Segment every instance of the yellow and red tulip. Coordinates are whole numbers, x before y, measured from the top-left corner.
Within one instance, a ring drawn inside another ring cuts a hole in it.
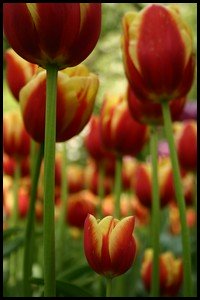
[[[143,101],[160,102],[165,100],[169,101],[172,99],[180,98],[186,95],[190,89],[193,81],[195,63],[193,45],[193,38],[189,27],[181,17],[178,6],[171,5],[165,6],[158,4],[153,4],[146,7],[139,12],[130,12],[126,13],[123,19],[123,25],[122,48],[124,64],[126,75],[132,88],[139,99]]]
[[[19,158],[21,159],[29,155],[30,151],[30,137],[25,128],[21,115],[19,111],[12,111],[4,114],[3,119],[3,144],[4,152],[8,155],[15,158]]]
[[[122,175],[122,182],[124,189],[131,189],[131,185],[132,179],[135,175],[135,174],[138,164],[137,160],[132,157],[126,156],[123,157]]]
[[[3,170],[4,174],[6,174],[12,177],[14,177],[15,170],[16,166],[16,162],[14,158],[9,156],[4,153],[3,156]],[[21,177],[25,177],[29,175],[30,175],[30,162],[29,157],[25,157],[24,159],[20,160],[20,175]]]
[[[175,258],[175,257],[172,252],[166,252],[161,254],[160,255],[159,259],[160,289],[160,295],[163,296],[176,296],[181,286],[183,279],[183,272],[182,259],[180,258]],[[149,291],[150,290],[152,273],[152,269],[153,251],[152,249],[147,249],[144,254],[142,265],[141,272],[142,279],[146,289]]]
[[[112,151],[121,155],[137,155],[142,149],[144,145],[147,140],[148,134],[148,130],[147,126],[139,123],[134,120],[130,114],[128,107],[127,102],[124,95],[116,94],[111,94],[107,93],[105,96],[100,116],[101,130],[102,139],[105,147],[110,151]]]
[[[82,76],[80,74],[70,77],[67,70],[58,71],[57,88],[57,97],[56,120],[56,141],[61,142],[65,141],[78,134],[84,127],[89,120],[93,109],[95,99],[99,84],[97,76],[91,73]],[[40,143],[44,141],[45,117],[46,91],[46,71],[40,71],[26,84],[20,92],[20,105],[26,129],[34,140]]]
[[[79,228],[83,228],[84,227],[84,223],[87,216],[89,214],[95,215],[96,213],[96,209],[97,203],[98,201],[96,196],[88,190],[84,190],[82,191],[69,196],[67,207],[67,215],[66,219],[68,223],[70,226],[74,226]]]
[[[12,48],[23,58],[32,63],[45,67],[51,63],[61,69],[79,64],[89,55],[95,46],[98,40],[101,28],[101,3],[19,3],[16,5],[13,3],[6,3],[3,7],[4,32]]]
[[[32,77],[35,73],[38,67],[36,64],[34,64],[30,63],[19,56],[14,50],[10,48],[10,49],[6,50],[5,54],[6,66],[6,77],[7,83],[10,89],[10,90],[17,101],[19,101],[19,93],[21,89]]]
[[[131,267],[135,257],[136,253],[136,243],[133,234],[135,219],[133,216],[127,217],[121,220],[117,220],[111,216],[107,216],[100,221],[97,221],[95,217],[89,214],[87,215],[84,226],[84,247],[85,255],[90,266],[97,273],[110,278],[120,275],[124,273]]]
[[[197,122],[193,120],[188,120],[181,123],[178,122],[174,124],[174,130],[176,145],[179,161],[181,167],[189,171],[195,171],[197,167]]]
[[[155,103],[149,102],[149,103],[138,99],[129,84],[127,91],[127,98],[130,111],[134,119],[139,122],[145,124],[159,125],[163,125],[163,121],[162,108],[160,103]],[[173,121],[177,121],[181,114],[184,108],[186,101],[186,97],[182,97],[182,98],[175,99],[170,101],[169,104],[171,115],[171,117]]]

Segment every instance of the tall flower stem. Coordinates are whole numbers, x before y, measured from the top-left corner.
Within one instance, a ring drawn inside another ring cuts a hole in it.
[[[184,297],[188,297],[192,296],[192,285],[191,262],[191,257],[190,246],[189,231],[186,220],[186,209],[180,173],[178,159],[173,136],[172,124],[170,112],[168,102],[164,101],[162,104],[162,108],[164,121],[164,125],[167,139],[168,141],[170,152],[171,160],[173,171],[174,182],[176,198],[177,200],[179,209],[181,226],[182,247],[183,255],[184,281],[183,285],[184,293]]]
[[[112,278],[106,278],[106,297],[111,297],[112,285]]]
[[[102,201],[104,197],[104,180],[105,170],[105,166],[103,162],[102,161],[99,165],[98,182],[98,195],[99,199],[98,212],[98,217],[101,218],[102,218]]]
[[[151,230],[153,254],[153,267],[152,271],[151,290],[151,296],[154,297],[159,297],[159,241],[160,219],[160,210],[159,195],[158,174],[158,167],[157,158],[158,160],[157,151],[158,142],[157,127],[152,125],[151,130],[150,149],[151,153],[152,171],[152,215]]]
[[[35,201],[37,193],[37,188],[40,171],[41,163],[43,158],[44,150],[44,144],[41,144],[39,149],[37,150],[35,159],[33,160],[34,162],[32,165],[33,168],[32,173],[32,181],[31,188],[30,203],[29,208],[25,233],[24,253],[23,268],[23,284],[24,296],[27,297],[31,296],[31,288],[30,281],[32,268],[33,258],[32,253],[33,255],[33,248],[34,232],[35,210]]]
[[[46,100],[45,125],[45,131],[44,154],[44,297],[51,297],[55,296],[55,235],[54,212],[54,206],[55,184],[55,152],[56,130],[56,106],[57,84],[57,75],[58,71],[56,67],[57,66],[49,65],[46,67],[47,73]]]
[[[17,158],[16,161],[16,166],[14,175],[13,186],[13,192],[14,200],[13,211],[12,220],[13,226],[16,226],[17,224],[18,219],[19,215],[19,207],[18,202],[19,194],[18,196],[19,190],[19,184],[21,173],[20,166],[20,162]]]
[[[58,263],[57,267],[58,271],[60,271],[62,267],[63,263],[64,251],[66,227],[66,221],[67,203],[68,193],[67,174],[67,158],[66,143],[62,143],[62,156],[61,183],[61,198],[62,202],[60,210],[60,214],[58,226],[58,241],[57,239],[58,244],[57,251],[59,252],[58,255]]]
[[[120,219],[121,214],[120,211],[120,201],[122,185],[121,175],[122,171],[122,157],[123,156],[119,155],[116,157],[116,161],[115,178],[115,184],[114,188],[115,200],[115,217],[119,219]]]

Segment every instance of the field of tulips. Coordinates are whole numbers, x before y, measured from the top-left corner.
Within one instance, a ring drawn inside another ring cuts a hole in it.
[[[196,54],[197,50],[196,3],[153,4],[148,3],[3,3],[3,10],[3,156],[3,297],[197,297],[197,107]]]

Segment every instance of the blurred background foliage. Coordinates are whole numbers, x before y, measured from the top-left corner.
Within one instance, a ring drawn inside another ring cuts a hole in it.
[[[98,114],[100,110],[105,92],[124,92],[127,82],[124,71],[122,59],[121,46],[120,38],[122,33],[122,18],[125,13],[132,10],[138,11],[150,3],[102,3],[102,28],[99,40],[95,48],[88,58],[84,62],[89,68],[93,72],[99,76],[100,84],[93,113]],[[197,50],[197,3],[177,3],[180,7],[181,12],[185,20],[191,27],[194,37],[195,53]],[[84,163],[86,154],[83,145],[83,140],[82,138],[87,130],[87,126],[79,136],[72,138],[68,143],[68,159],[74,161]],[[6,83],[4,75],[3,90],[3,112],[14,109],[18,109],[18,103],[13,98]],[[197,96],[197,82],[196,76],[192,87],[188,95],[188,101],[196,100]],[[9,46],[4,36],[3,41],[3,48],[4,52]],[[5,61],[4,62],[4,74],[6,66]],[[173,3],[161,3],[168,5]]]

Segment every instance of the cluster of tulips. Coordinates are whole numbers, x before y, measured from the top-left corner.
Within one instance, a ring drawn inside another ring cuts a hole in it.
[[[99,85],[98,76],[92,73],[82,62],[93,50],[99,38],[101,26],[101,4],[71,3],[73,4],[37,3],[26,3],[4,4],[4,31],[11,48],[5,52],[7,84],[19,105],[19,110],[6,113],[3,118],[3,169],[4,173],[3,204],[6,228],[13,217],[14,226],[19,218],[27,218],[27,227],[34,231],[34,214],[37,222],[44,223],[44,296],[55,296],[55,265],[54,242],[55,226],[77,228],[79,236],[83,235],[83,246],[86,259],[93,270],[107,279],[107,291],[105,295],[110,296],[112,279],[127,272],[132,266],[143,241],[134,233],[134,227],[138,228],[151,226],[153,238],[158,236],[160,209],[168,207],[169,219],[169,233],[176,235],[185,232],[183,240],[184,255],[178,258],[170,251],[161,253],[157,252],[159,244],[154,242],[145,250],[141,268],[141,277],[145,288],[156,296],[176,296],[182,284],[191,274],[185,258],[190,254],[185,244],[189,235],[189,228],[196,226],[195,194],[195,180],[197,160],[197,133],[196,116],[187,115],[187,95],[193,82],[195,63],[191,32],[181,16],[176,6],[149,5],[138,13],[134,12],[127,12],[122,20],[123,30],[121,41],[124,67],[127,80],[127,88],[120,93],[105,93],[99,115],[94,115],[93,110]],[[65,165],[66,153],[56,152],[55,143],[64,143],[81,132],[88,123],[84,139],[84,146],[88,155],[84,167],[74,163]],[[156,141],[158,127],[161,131],[165,127],[169,148],[159,150]],[[31,292],[27,288],[32,273],[24,268],[24,292],[27,296]],[[151,152],[142,160],[138,158],[150,142]],[[27,242],[24,262],[31,254],[30,246]],[[184,294],[191,295],[191,287],[189,281]],[[172,118],[173,124],[170,130],[168,125]],[[175,140],[175,156],[172,149]],[[14,188],[16,197],[11,194]],[[27,241],[30,236],[27,229]]]

